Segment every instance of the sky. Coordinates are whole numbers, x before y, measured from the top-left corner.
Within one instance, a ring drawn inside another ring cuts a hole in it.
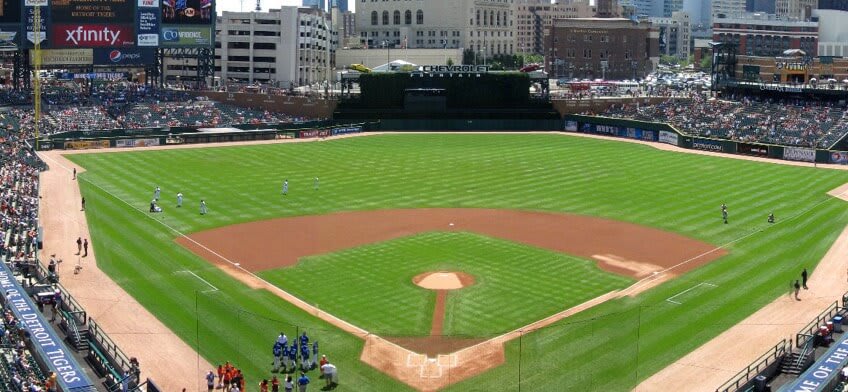
[[[233,11],[237,12],[244,11],[251,11],[255,9],[256,0],[218,0],[217,7],[217,12],[226,11]],[[278,8],[281,6],[302,6],[302,0],[261,0],[262,11],[266,11],[270,8]],[[355,2],[350,0],[349,0],[349,4]]]

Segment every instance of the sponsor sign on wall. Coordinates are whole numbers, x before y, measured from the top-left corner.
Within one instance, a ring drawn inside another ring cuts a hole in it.
[[[72,150],[105,148],[109,148],[109,140],[99,140],[97,141],[68,141],[64,142],[64,148]]]
[[[659,133],[658,142],[674,145],[678,145],[678,134],[674,132],[662,131],[662,129]]]
[[[144,138],[140,139],[120,139],[116,140],[116,147],[137,147],[156,146],[160,145],[158,138]]]
[[[607,135],[618,136],[620,127],[607,125],[598,125],[592,124],[593,132],[598,134]]]
[[[93,65],[93,58],[92,49],[46,49],[40,51],[42,64],[47,65]],[[34,51],[30,50],[30,61],[34,63]]]
[[[53,26],[51,36],[51,42],[54,47],[66,48],[71,47],[71,48],[118,47],[127,47],[135,45],[135,36],[132,25],[76,24],[57,24]]]
[[[211,27],[185,26],[178,27],[162,27],[160,38],[160,46],[165,47],[190,46],[212,46]]]
[[[159,45],[160,17],[159,0],[138,0],[138,7],[136,19],[137,35],[137,45],[154,47]]]
[[[760,145],[745,143],[737,143],[737,152],[741,154],[760,156],[764,157],[768,156],[768,147],[764,145]]]
[[[34,35],[34,31],[33,27],[34,23],[34,6],[27,6],[25,10],[24,18],[26,29],[26,35],[28,43],[33,43],[37,41]],[[50,15],[50,7],[45,4],[40,7],[40,30],[38,42],[44,42],[47,38],[47,21]],[[31,44],[28,46],[32,47]]]
[[[322,130],[314,130],[300,131],[299,137],[302,138],[310,138],[323,137],[327,137],[331,135],[330,130],[324,129]]]
[[[333,135],[337,135],[353,133],[359,133],[363,131],[362,127],[360,126],[353,126],[349,127],[342,127],[332,128],[331,130],[331,134]]]
[[[124,48],[120,49],[98,48],[93,50],[93,59],[95,65],[142,65],[154,63],[155,49],[151,48]]]
[[[784,147],[783,158],[787,160],[799,161],[810,162],[814,162],[816,153],[814,149],[807,148],[791,147]]]
[[[848,152],[842,151],[835,151],[830,153],[830,163],[843,164],[848,164]]]
[[[700,150],[720,152],[722,151],[722,145],[720,141],[711,140],[705,139],[696,138],[693,139],[692,148]]]
[[[564,130],[567,131],[572,132],[576,132],[578,128],[578,122],[569,120],[567,120],[566,122],[565,120]]]
[[[21,28],[20,24],[0,24],[0,51],[13,51],[18,49],[20,32]]]
[[[78,24],[88,24],[92,23],[113,24],[125,24],[135,22],[133,17],[135,10],[134,1],[126,0],[53,0],[51,5],[52,19],[53,23]]]

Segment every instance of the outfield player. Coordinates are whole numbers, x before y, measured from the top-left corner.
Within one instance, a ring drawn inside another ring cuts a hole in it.
[[[287,195],[288,189],[288,183],[287,179],[285,179],[282,188],[282,193],[283,195]]]
[[[158,201],[160,197],[160,194],[161,190],[159,186],[156,186],[154,190],[154,200]]]
[[[768,218],[768,223],[773,223],[775,222],[775,218],[773,213],[769,213]]]
[[[721,211],[724,224],[727,224],[728,222],[728,211],[726,205],[722,204],[722,209]]]
[[[200,213],[201,215],[205,215],[207,212],[207,206],[205,202],[205,200],[201,200],[200,203]]]
[[[177,206],[178,208],[181,207],[183,200],[183,195],[180,191],[177,195]]]
[[[314,179],[314,189],[317,190],[319,189],[319,179],[320,178],[316,177]]]

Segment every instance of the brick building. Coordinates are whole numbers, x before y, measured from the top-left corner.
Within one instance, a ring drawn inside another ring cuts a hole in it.
[[[590,4],[588,0],[569,0],[552,3],[542,0],[517,0],[516,5],[516,38],[518,52],[543,55],[544,45],[544,30],[550,27],[554,20],[568,18],[587,18],[595,16],[596,8]]]
[[[614,80],[643,78],[654,69],[659,60],[658,41],[658,31],[646,23],[640,23],[621,18],[575,18],[555,20],[553,24],[545,33],[545,59],[546,71],[554,77],[580,78],[592,79],[601,78]]]

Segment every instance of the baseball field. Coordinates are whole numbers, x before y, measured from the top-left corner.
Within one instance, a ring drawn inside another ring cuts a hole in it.
[[[445,354],[518,330],[519,334],[505,343],[502,361],[470,378],[460,377],[447,383],[449,390],[627,390],[783,294],[804,267],[812,270],[848,222],[848,204],[825,194],[848,181],[848,173],[660,151],[648,146],[559,135],[530,134],[448,135],[417,134],[371,136],[318,142],[68,155],[86,170],[79,183],[87,202],[86,213],[99,267],[210,363],[234,362],[253,380],[270,377],[271,345],[281,330],[292,336],[305,330],[340,369],[340,390],[365,391],[408,390],[408,386],[360,359],[372,355],[361,334],[352,334],[317,314],[329,314],[362,330],[418,352]],[[607,299],[543,328],[524,328],[531,323],[606,295]],[[306,311],[260,286],[248,284],[260,278],[321,311]],[[161,213],[147,213],[156,185],[162,188]],[[657,276],[661,283],[635,295],[619,295]],[[421,287],[427,277],[446,277],[433,287]],[[729,223],[722,223],[719,205],[728,205]],[[200,199],[207,201],[209,214],[199,214]],[[176,208],[176,193],[185,194],[183,207]],[[778,218],[775,224],[765,222],[770,211]],[[284,179],[289,183],[287,195],[281,193]]]

